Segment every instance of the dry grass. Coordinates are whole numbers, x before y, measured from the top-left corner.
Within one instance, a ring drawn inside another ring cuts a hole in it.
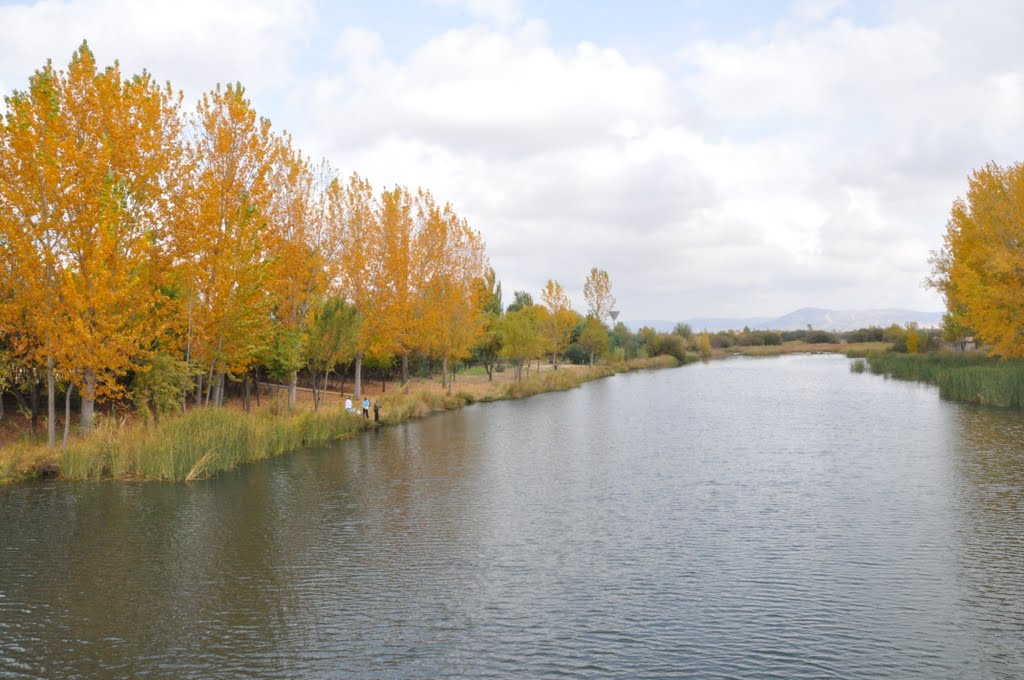
[[[123,418],[100,418],[94,431],[87,436],[74,438],[67,448],[47,449],[44,443],[23,440],[0,448],[0,482],[57,475],[69,479],[145,479],[184,482],[205,478],[250,461],[277,456],[303,448],[322,446],[375,426],[373,421],[343,411],[343,397],[337,393],[329,395],[318,413],[312,410],[312,394],[301,389],[298,408],[290,414],[285,410],[285,391],[272,389],[273,397],[263,397],[261,406],[246,414],[236,402],[221,408],[203,408],[150,425]],[[385,392],[379,383],[364,385],[364,394],[381,404],[381,424],[389,425],[478,402],[524,397],[543,392],[569,389],[582,383],[624,371],[679,365],[673,357],[659,357],[597,367],[569,366],[535,368],[528,379],[517,383],[512,378],[512,370],[496,375],[492,382],[484,376],[463,376],[454,383],[451,395],[436,381],[413,380],[406,391],[393,382]]]
[[[850,357],[865,357],[871,352],[886,350],[891,347],[891,343],[879,342],[849,343],[809,343],[801,341],[792,341],[777,345],[732,347],[724,350],[715,350],[715,356],[731,356],[735,355],[750,356],[777,356],[786,354],[805,353],[831,353],[844,354]]]

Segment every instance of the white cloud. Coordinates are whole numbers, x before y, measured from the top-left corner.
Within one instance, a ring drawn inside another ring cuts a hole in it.
[[[290,83],[293,53],[314,19],[313,7],[304,0],[229,0],[223,3],[203,0],[159,0],[136,2],[70,0],[66,2],[47,0],[30,5],[0,5],[0,81],[6,89],[25,87],[29,75],[51,58],[57,67],[65,67],[82,40],[86,38],[101,65],[119,60],[124,71],[132,73],[146,69],[160,80],[168,80],[192,99],[220,82],[242,81],[252,93]]]
[[[519,0],[434,0],[437,4],[456,7],[460,8],[472,16],[481,19],[492,21],[502,25],[510,24],[521,17],[521,9]]]
[[[379,185],[428,186],[441,200],[449,200],[483,232],[504,288],[537,291],[547,278],[558,278],[576,297],[591,266],[609,270],[624,314],[636,318],[782,313],[797,306],[938,308],[938,298],[920,288],[929,249],[939,246],[948,210],[970,170],[990,160],[1012,162],[1024,155],[1018,124],[1024,114],[1024,53],[1017,46],[1024,4],[998,0],[966,9],[956,2],[883,4],[874,24],[859,23],[841,2],[810,0],[794,3],[789,14],[749,34],[687,43],[655,64],[598,40],[558,45],[544,20],[526,18],[518,1],[436,0],[462,9],[471,19],[414,45],[399,45],[382,24],[338,25],[327,45],[306,45],[314,26],[327,29],[305,2],[161,2],[151,5],[72,1],[0,8],[0,84],[9,90],[49,56],[63,63],[85,35],[103,63],[119,56],[127,70],[148,69],[194,95],[220,80],[241,80],[279,107],[286,97],[292,130],[310,155],[326,154],[342,172],[357,170]]]

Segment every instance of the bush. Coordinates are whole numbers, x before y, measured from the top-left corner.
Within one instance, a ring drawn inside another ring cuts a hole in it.
[[[655,356],[665,355],[673,357],[681,363],[685,362],[687,358],[687,342],[682,336],[672,333],[662,333],[657,336],[649,349],[650,356]]]
[[[565,350],[562,355],[562,357],[566,363],[571,363],[577,365],[584,365],[589,364],[589,354],[577,343],[571,343]]]
[[[839,339],[837,335],[826,331],[816,330],[806,332],[805,340],[807,343],[818,344],[839,344]]]
[[[737,344],[737,340],[734,334],[730,331],[719,331],[711,336],[710,340],[712,348],[725,349],[733,347]]]

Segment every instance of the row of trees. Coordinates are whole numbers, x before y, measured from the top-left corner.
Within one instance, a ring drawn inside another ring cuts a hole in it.
[[[220,86],[202,96],[193,113],[182,111],[182,95],[144,73],[125,78],[117,65],[101,69],[84,43],[63,72],[48,64],[30,78],[28,89],[5,97],[7,112],[0,125],[0,367],[0,382],[44,372],[48,398],[48,440],[53,446],[56,385],[65,383],[65,414],[69,414],[72,388],[81,394],[81,428],[90,429],[95,399],[123,396],[126,375],[172,374],[173,380],[149,380],[164,389],[139,389],[155,404],[184,403],[187,390],[195,404],[221,404],[226,378],[243,378],[257,362],[290,383],[289,404],[294,403],[297,371],[306,367],[321,387],[334,365],[353,357],[357,394],[361,391],[360,366],[364,356],[402,356],[417,350],[448,363],[468,356],[485,326],[484,293],[489,271],[483,240],[448,204],[440,204],[426,191],[398,187],[378,193],[359,175],[341,181],[326,162],[315,164],[255,111],[240,85]]]
[[[486,292],[488,302],[485,306],[487,318],[482,336],[474,352],[474,357],[486,368],[489,378],[493,378],[493,368],[500,361],[506,361],[514,367],[516,381],[521,380],[532,361],[547,355],[556,370],[566,350],[573,345],[581,348],[586,354],[591,365],[609,349],[610,332],[604,321],[615,304],[608,272],[593,267],[584,284],[584,296],[588,307],[586,316],[582,316],[574,310],[563,285],[550,279],[540,293],[541,303],[536,304],[528,291],[516,291],[512,302],[503,310],[500,285],[489,279]]]

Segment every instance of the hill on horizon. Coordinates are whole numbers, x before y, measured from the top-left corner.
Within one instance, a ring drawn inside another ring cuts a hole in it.
[[[712,332],[727,330],[740,330],[747,326],[753,330],[802,330],[811,327],[815,329],[841,332],[874,326],[887,327],[894,323],[902,326],[909,322],[915,322],[925,328],[941,326],[942,312],[926,312],[893,308],[860,310],[840,310],[806,307],[778,317],[740,317],[734,318],[700,317],[682,320],[696,332],[706,330]],[[641,327],[648,326],[660,332],[670,332],[678,322],[665,320],[626,320],[625,324],[634,332]]]

